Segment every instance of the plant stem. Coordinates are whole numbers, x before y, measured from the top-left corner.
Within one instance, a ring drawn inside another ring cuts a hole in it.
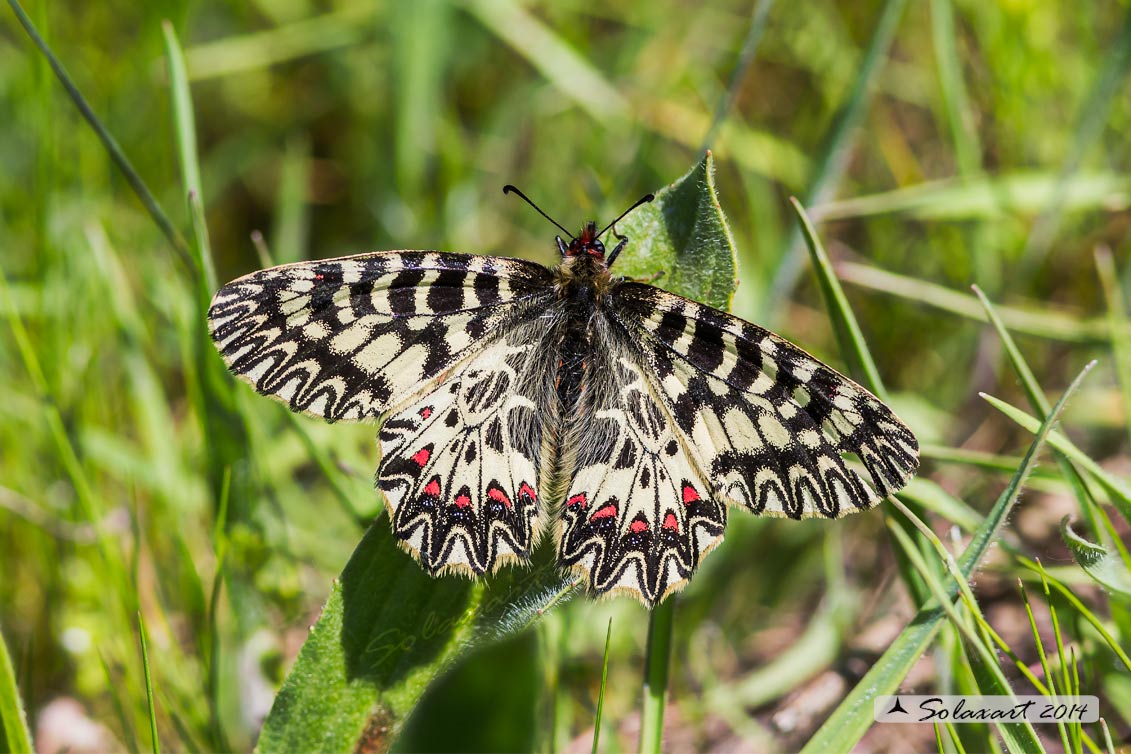
[[[650,615],[647,648],[640,738],[638,751],[642,754],[657,754],[661,752],[664,709],[671,655],[671,641],[675,599],[670,598],[653,608]]]

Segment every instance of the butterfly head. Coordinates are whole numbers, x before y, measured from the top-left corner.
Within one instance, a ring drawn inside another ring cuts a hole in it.
[[[584,226],[578,236],[572,239],[563,253],[563,257],[571,257],[588,256],[604,262],[605,246],[599,239],[596,222],[590,220]]]
[[[612,263],[627,241],[625,237],[618,235],[614,229],[612,234],[621,240],[606,260],[605,245],[598,239],[607,231],[614,228],[615,224],[640,205],[650,202],[654,199],[654,194],[647,194],[635,203],[615,220],[598,232],[596,222],[588,220],[577,237],[572,236],[568,246],[559,235],[555,240],[564,259],[590,258],[607,267]],[[514,193],[525,201],[550,222],[568,235],[568,231],[559,223],[548,215],[516,187],[508,184],[503,189],[504,194]]]

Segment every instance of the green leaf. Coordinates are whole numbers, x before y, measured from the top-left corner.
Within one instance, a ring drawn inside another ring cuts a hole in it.
[[[1061,523],[1061,535],[1077,563],[1089,576],[1116,598],[1131,604],[1131,574],[1121,559],[1101,545],[1091,542],[1076,534],[1069,524],[1069,517],[1065,516]]]
[[[432,578],[398,546],[383,515],[372,525],[332,589],[331,595],[281,690],[264,725],[257,747],[258,751],[385,751],[429,684],[458,657],[482,642],[495,640],[532,624],[543,612],[570,595],[577,583],[559,576],[552,561],[552,548],[540,548],[538,562],[532,569],[509,568],[494,577],[473,582],[461,577]]]
[[[654,201],[633,211],[614,230],[630,239],[612,268],[618,275],[645,280],[662,271],[655,284],[671,292],[727,311],[737,283],[737,266],[733,238],[720,206],[714,182],[714,164],[711,152],[707,151],[701,161],[686,175],[656,193]]]
[[[26,715],[20,695],[8,650],[2,635],[0,635],[0,746],[13,754],[30,754],[34,750],[31,743],[31,737],[27,727]]]

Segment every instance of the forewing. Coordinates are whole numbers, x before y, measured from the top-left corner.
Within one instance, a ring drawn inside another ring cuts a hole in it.
[[[648,379],[645,366],[622,338],[614,337],[607,327],[595,327],[591,356],[585,370],[582,399],[572,422],[566,445],[576,461],[560,518],[559,557],[561,564],[584,575],[594,593],[627,593],[651,606],[687,582],[703,556],[722,540],[727,508],[713,491],[676,428],[669,409]]]
[[[384,252],[286,265],[255,272],[223,286],[215,296],[208,315],[212,338],[231,371],[262,393],[286,402],[291,409],[334,421],[376,419],[457,362],[485,346],[494,335],[550,296],[551,274],[545,267],[521,260],[435,252]]]
[[[733,316],[643,284],[625,283],[616,289],[607,308],[609,318],[629,336],[649,365],[651,378],[697,461],[721,497],[763,515],[834,518],[873,506],[886,495],[905,486],[918,467],[918,444],[913,434],[886,405],[862,387],[780,337]],[[867,471],[867,480],[844,461],[854,455]]]
[[[502,564],[526,559],[536,538],[542,428],[538,399],[548,383],[550,360],[545,352],[547,327],[544,319],[536,318],[512,328],[447,374],[436,388],[388,416],[379,435],[382,457],[376,480],[386,499],[395,536],[433,574],[451,570],[474,574],[490,573]]]

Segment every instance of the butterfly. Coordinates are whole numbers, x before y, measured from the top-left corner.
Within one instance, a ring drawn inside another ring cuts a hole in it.
[[[639,281],[616,277],[611,269],[627,238],[606,254],[602,234],[591,221],[574,237],[513,186],[507,186],[571,238],[555,237],[562,261],[553,269],[522,259],[430,251],[387,251],[285,265],[254,272],[220,288],[207,314],[212,339],[231,371],[261,393],[282,400],[293,410],[333,421],[378,421],[381,458],[376,477],[396,539],[430,573],[488,574],[507,564],[526,563],[543,533],[552,533],[560,566],[580,575],[593,594],[629,594],[651,607],[686,584],[706,554],[722,541],[730,505],[764,516],[834,519],[872,506],[907,483],[918,467],[918,444],[912,432],[873,394],[789,342],[754,324]]]

